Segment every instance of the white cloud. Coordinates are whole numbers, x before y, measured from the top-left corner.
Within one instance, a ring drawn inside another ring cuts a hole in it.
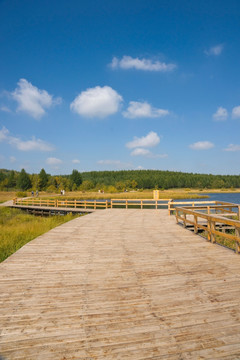
[[[4,127],[3,127],[1,131],[0,129],[0,142],[2,141],[6,141],[8,139],[9,135],[9,130]]]
[[[10,156],[10,159],[9,159],[11,163],[15,163],[16,162],[16,158],[14,156]]]
[[[150,158],[165,158],[169,156],[166,154],[153,154],[150,150],[143,148],[136,148],[131,152],[131,156],[142,156]]]
[[[206,150],[210,149],[214,147],[214,144],[212,142],[206,141],[201,141],[194,143],[188,146],[192,149],[195,150]]]
[[[46,164],[51,165],[58,165],[62,163],[62,160],[58,159],[59,158],[49,157],[51,158],[47,158],[46,163]]]
[[[40,139],[36,139],[34,136],[31,140],[24,141],[18,138],[12,137],[9,138],[9,143],[10,145],[14,145],[18,150],[25,151],[51,151],[53,150],[53,146]]]
[[[152,147],[157,146],[160,141],[160,139],[156,132],[151,131],[151,132],[144,137],[144,136],[140,138],[136,137],[134,137],[134,140],[130,142],[127,143],[126,146],[127,147],[131,149],[133,148]]]
[[[103,118],[113,114],[117,112],[123,99],[121,95],[118,94],[115,90],[108,86],[101,87],[97,86],[94,88],[90,88],[85,91],[81,92],[74,100],[71,104],[70,107],[71,110],[82,116],[89,117]]]
[[[150,150],[143,148],[136,148],[131,152],[131,156],[148,156],[152,154]]]
[[[240,151],[240,145],[229,144],[227,148],[224,149],[224,151],[229,151],[233,152]]]
[[[6,106],[1,106],[0,109],[1,111],[11,113],[12,111]]]
[[[18,137],[10,136],[9,134],[9,130],[4,127],[0,131],[0,142],[3,141],[7,143],[12,146],[16,147],[18,150],[23,151],[50,151],[54,150],[54,147],[46,142],[40,139],[36,139],[34,136],[31,140],[24,141],[22,140]]]
[[[41,90],[34,86],[29,82],[25,79],[20,79],[18,83],[18,87],[11,93],[12,98],[17,101],[18,104],[17,111],[22,111],[37,119],[42,117],[45,113],[45,109],[49,108],[55,104],[59,104],[61,102],[61,98],[53,99],[53,96],[49,94],[46,90]]]
[[[81,163],[79,162],[81,161],[77,159],[73,159],[72,162],[72,163],[77,164]]]
[[[110,67],[113,69],[121,68],[122,69],[134,69],[138,70],[151,71],[168,72],[174,70],[176,67],[176,65],[171,63],[167,64],[163,62],[158,61],[154,61],[150,59],[145,59],[133,58],[130,56],[123,56],[123,58],[119,60],[118,58],[114,57],[111,62]]]
[[[216,111],[213,115],[214,120],[219,121],[223,121],[227,119],[228,117],[228,113],[227,109],[226,109],[222,107],[218,107],[217,111]]]
[[[232,117],[235,118],[240,118],[240,106],[236,106],[238,107],[234,107],[232,110]]]
[[[153,108],[149,103],[145,102],[139,102],[131,101],[128,106],[127,111],[123,112],[123,116],[127,118],[134,118],[147,117],[154,118],[161,117],[165,116],[169,114],[169,111],[163,109]]]
[[[205,54],[209,56],[211,55],[215,56],[219,56],[222,52],[224,47],[223,44],[219,44],[217,45],[216,45],[212,47],[207,50],[205,50]]]

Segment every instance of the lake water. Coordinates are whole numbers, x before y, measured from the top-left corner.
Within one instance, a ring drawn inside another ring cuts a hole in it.
[[[232,203],[240,204],[240,193],[212,193],[210,194],[206,194],[210,196],[210,200],[219,201],[231,202]]]

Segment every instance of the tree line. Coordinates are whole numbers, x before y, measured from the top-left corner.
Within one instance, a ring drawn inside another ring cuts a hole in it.
[[[240,175],[217,175],[189,173],[155,170],[133,170],[111,171],[93,171],[80,173],[79,171],[74,169],[70,175],[61,175],[55,176],[48,174],[42,168],[39,174],[29,174],[23,169],[19,172],[12,170],[0,169],[0,190],[33,190],[53,192],[59,192],[63,189],[70,191],[80,190],[84,191],[93,190],[103,190],[112,192],[136,189],[160,189],[183,188],[209,189],[236,188],[240,188]]]

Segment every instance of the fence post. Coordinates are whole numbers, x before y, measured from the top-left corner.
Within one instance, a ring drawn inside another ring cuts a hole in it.
[[[111,210],[113,207],[113,200],[111,198]]]
[[[194,233],[197,234],[198,232],[197,220],[197,216],[195,214],[194,217]]]
[[[209,216],[210,212],[210,206],[207,206],[207,213]]]
[[[184,217],[183,224],[184,228],[186,228],[186,213],[183,213],[183,219]]]
[[[173,200],[174,199],[169,199],[168,204],[168,215],[171,215],[171,204]]]
[[[155,204],[156,210],[158,208],[158,204],[156,199]]]
[[[235,228],[235,233],[237,237],[238,235],[239,239],[239,240],[237,240],[235,241],[235,245],[236,253],[239,254],[240,252],[240,232],[240,228]]]
[[[141,199],[141,209],[143,209],[143,201]]]
[[[94,208],[96,211],[96,199],[94,202]]]
[[[238,206],[238,220],[240,220],[240,206]]]
[[[212,220],[208,219],[207,230],[208,228],[207,232],[208,230],[207,240],[210,241],[211,241],[211,221]]]
[[[128,209],[128,200],[126,200],[126,209]]]
[[[215,221],[211,221],[211,241],[212,243],[216,243],[216,237],[215,233],[212,232],[215,231]]]

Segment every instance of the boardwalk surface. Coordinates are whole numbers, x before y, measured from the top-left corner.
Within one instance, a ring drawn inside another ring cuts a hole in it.
[[[175,224],[175,217],[169,217],[164,210],[125,210],[110,209],[96,212],[74,220],[50,231],[29,243],[0,265],[0,353],[4,359],[33,360],[68,360],[73,359],[96,360],[191,359],[240,359],[240,256],[219,246],[210,244],[200,237]]]

